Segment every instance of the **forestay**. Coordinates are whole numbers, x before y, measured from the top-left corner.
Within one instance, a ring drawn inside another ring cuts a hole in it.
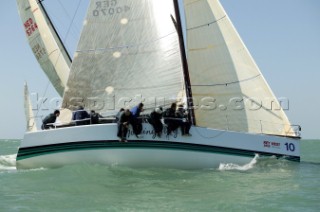
[[[280,135],[287,135],[291,133],[290,123],[264,78],[218,0],[185,0],[184,3],[186,18],[187,38],[187,54],[191,84],[193,93],[195,107],[195,114],[197,125],[204,127],[254,133],[264,133]]]
[[[37,0],[17,0],[18,9],[27,37],[30,46],[33,52],[41,67],[47,76],[58,93],[62,96],[64,91],[69,74],[70,69],[71,61],[67,53],[64,49],[63,46],[42,7]]]
[[[71,109],[80,104],[84,105],[86,109],[94,109],[102,113],[119,110],[124,107],[131,107],[142,101],[145,105],[145,109],[152,109],[156,106],[168,105],[183,96],[184,88],[182,66],[178,35],[171,16],[175,17],[173,0],[112,0],[108,1],[92,0],[90,3],[80,40],[75,54],[67,87],[63,100],[63,107]]]

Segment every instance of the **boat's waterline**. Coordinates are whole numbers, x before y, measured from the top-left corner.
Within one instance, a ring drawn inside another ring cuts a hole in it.
[[[218,168],[221,162],[230,163],[235,163],[242,165],[249,163],[255,156],[243,156],[232,154],[225,154],[221,152],[212,152],[208,151],[166,147],[152,147],[148,145],[144,146],[138,145],[136,141],[135,143],[123,143],[106,148],[88,147],[77,149],[78,148],[68,150],[64,149],[57,150],[47,154],[36,153],[36,157],[31,157],[17,156],[17,168],[24,168],[45,167],[52,168],[80,163],[94,163],[106,165],[115,165],[133,167],[150,167],[173,168],[189,169],[210,168]]]
[[[128,142],[119,142],[116,137],[116,124],[106,124],[102,125],[91,125],[35,132],[26,134],[17,155],[17,168],[27,168],[54,167],[77,163],[94,163],[110,165],[121,165],[133,167],[163,167],[189,169],[204,168],[217,168],[222,163],[231,163],[242,165],[249,163],[258,153],[261,156],[267,156],[286,157],[290,160],[299,161],[299,145],[298,140],[274,136],[258,135],[252,135],[243,133],[227,132],[202,128],[192,127],[191,132],[194,136],[188,137],[181,136],[179,132],[174,136],[159,138],[153,136],[151,125],[144,124],[144,137],[139,139],[129,135]],[[295,148],[293,152],[288,150],[289,143]],[[270,142],[269,147],[265,142]],[[87,138],[83,141],[81,138]]]

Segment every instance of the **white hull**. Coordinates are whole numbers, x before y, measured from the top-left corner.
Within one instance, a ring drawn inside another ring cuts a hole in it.
[[[116,135],[117,124],[102,124],[100,125],[89,125],[26,133],[19,150],[17,157],[17,168],[33,168],[46,167],[50,168],[79,163],[92,163],[106,165],[114,165],[134,167],[159,167],[188,169],[217,168],[222,163],[231,163],[242,165],[249,163],[257,153],[262,156],[269,156],[274,155],[278,157],[286,157],[291,160],[299,161],[300,157],[299,139],[296,139],[274,136],[241,133],[209,129],[192,127],[190,131],[193,136],[189,137],[181,136],[179,129],[177,134],[167,137],[163,135],[162,138],[154,138],[151,126],[147,124],[144,125],[143,138],[138,139],[129,132],[128,143],[118,142]]]
[[[210,153],[202,153],[196,152],[168,150],[140,149],[113,149],[111,150],[95,150],[75,151],[44,155],[38,157],[30,158],[26,160],[18,161],[18,168],[30,169],[35,168],[44,167],[55,168],[74,164],[85,163],[89,163],[113,166],[118,166],[137,167],[141,168],[146,167],[169,168],[190,169],[202,169],[219,167],[220,163],[234,163],[243,165],[249,163],[253,158]]]

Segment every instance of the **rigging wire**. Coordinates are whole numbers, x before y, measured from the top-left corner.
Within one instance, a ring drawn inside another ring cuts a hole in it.
[[[78,13],[80,6],[82,2],[82,0],[80,0],[78,3],[76,10],[74,13],[73,18],[72,16],[71,22],[69,26],[66,34],[64,40],[63,38],[63,43],[65,43],[67,39],[73,24],[77,13]],[[46,86],[46,87],[43,93],[43,97],[47,94],[49,87],[50,83],[51,84],[49,79]],[[67,11],[63,5],[60,0],[58,0],[58,1],[60,5],[63,9],[67,16],[70,18],[69,13],[68,15]],[[55,68],[61,55],[61,53],[60,53],[54,65]],[[39,107],[40,109],[45,101],[41,101]],[[39,112],[39,110],[37,110],[36,117],[38,116]],[[45,0],[40,1],[42,2]]]
[[[83,1],[83,0],[78,1],[78,3],[72,17],[68,12],[68,11],[64,5],[61,1],[62,0],[57,0],[58,4],[59,4],[63,14],[64,14],[66,18],[70,20],[70,22],[67,26],[66,22],[61,15],[59,16],[55,15],[55,13],[51,13],[50,16],[54,17],[55,23],[56,21],[55,25],[61,25],[66,31],[64,36],[63,34],[63,38],[62,40],[65,44],[68,38],[72,34],[75,38],[76,36],[77,38],[81,31],[76,24],[74,24],[76,16],[79,12],[80,7]],[[47,2],[47,8],[49,4]],[[73,30],[72,32],[71,34],[71,30]],[[43,8],[45,5],[44,3]],[[41,0],[43,1],[45,0]]]
[[[66,33],[66,36],[64,40],[65,43],[67,39],[73,24],[76,16],[79,10],[80,6],[82,2],[82,0],[78,1],[78,4],[73,16],[71,20],[71,22]],[[60,0],[58,0],[59,3],[65,11],[68,16],[68,14],[66,10],[62,4]]]

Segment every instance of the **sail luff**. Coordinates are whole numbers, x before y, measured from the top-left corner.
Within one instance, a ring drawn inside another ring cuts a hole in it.
[[[188,66],[186,52],[183,35],[183,32],[181,18],[179,7],[179,1],[177,0],[173,0],[175,9],[176,21],[176,26],[179,37],[180,49],[182,61],[183,71],[184,74],[185,88],[187,99],[186,99],[188,111],[188,115],[192,125],[196,125],[196,121],[194,111],[194,107],[192,99],[192,89],[190,79]]]
[[[61,41],[55,30],[51,24],[42,7],[41,3],[36,0],[17,0],[18,9],[26,34],[28,42],[35,56],[41,67],[58,93],[62,96],[69,76],[69,72],[71,64],[71,61],[66,50],[65,50]]]

